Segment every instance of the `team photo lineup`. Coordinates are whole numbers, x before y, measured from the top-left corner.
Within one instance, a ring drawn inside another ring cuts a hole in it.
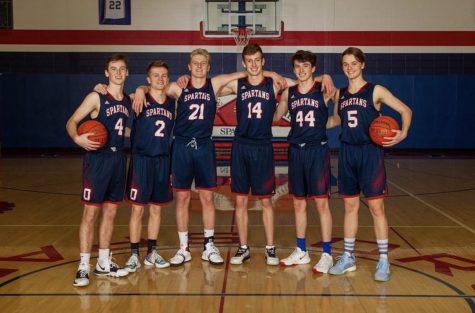
[[[139,86],[132,95],[125,94],[124,87],[128,72],[128,58],[122,54],[115,54],[106,59],[104,72],[109,84],[96,86],[94,91],[88,94],[67,122],[66,129],[72,140],[86,151],[83,162],[83,186],[81,200],[84,210],[79,230],[80,261],[73,284],[77,287],[89,286],[91,252],[94,240],[94,225],[100,216],[98,257],[93,273],[98,276],[123,277],[135,272],[142,264],[162,268],[181,266],[192,259],[188,239],[189,208],[192,186],[198,190],[202,213],[204,239],[201,259],[216,266],[223,266],[224,260],[214,241],[215,211],[213,192],[217,186],[216,159],[212,133],[218,97],[236,95],[236,126],[231,153],[231,190],[235,197],[235,218],[239,235],[239,245],[229,264],[239,265],[249,260],[251,255],[248,239],[248,197],[257,197],[261,203],[266,246],[264,253],[265,263],[269,266],[293,266],[311,263],[306,243],[307,201],[314,200],[320,221],[322,243],[320,260],[312,268],[312,272],[339,275],[356,270],[355,249],[360,193],[366,197],[373,221],[379,256],[373,279],[382,282],[389,281],[391,276],[388,254],[388,224],[384,209],[384,198],[388,193],[384,161],[384,148],[394,146],[406,138],[411,124],[412,110],[383,86],[364,80],[365,54],[361,49],[351,46],[342,52],[340,66],[348,81],[347,86],[337,89],[329,75],[316,76],[316,55],[310,51],[298,50],[291,58],[295,78],[285,78],[274,72],[264,71],[265,55],[259,44],[251,43],[244,46],[242,53],[243,71],[208,77],[211,61],[208,51],[200,48],[191,51],[188,62],[189,73],[171,83],[168,65],[162,60],[151,61],[146,70],[148,86]],[[270,199],[275,192],[275,170],[271,125],[286,114],[290,114],[290,131],[288,137],[289,194],[292,198],[295,212],[296,242],[295,250],[287,257],[280,259],[274,242],[274,211]],[[341,125],[341,145],[338,155],[338,193],[344,204],[344,252],[338,258],[332,255],[332,216],[329,205],[330,189],[330,152],[326,130]],[[111,258],[110,246],[116,212],[124,197],[131,205],[129,228],[130,240],[130,257],[122,267]],[[158,253],[157,244],[162,206],[175,201],[179,249],[168,261]],[[149,209],[147,229],[147,253],[142,259],[139,252],[144,210]],[[388,116],[389,122],[382,117],[380,111],[383,103],[401,115],[402,126]],[[127,168],[126,138],[130,138],[130,160]],[[99,121],[99,126],[85,124]],[[335,104],[329,113],[329,102]]]

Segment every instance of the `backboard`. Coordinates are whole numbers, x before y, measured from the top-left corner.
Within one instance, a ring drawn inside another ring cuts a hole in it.
[[[203,0],[203,10],[202,33],[204,37],[215,38],[234,37],[233,29],[240,28],[246,28],[252,30],[252,37],[263,38],[280,38],[282,29],[282,13],[281,0]]]

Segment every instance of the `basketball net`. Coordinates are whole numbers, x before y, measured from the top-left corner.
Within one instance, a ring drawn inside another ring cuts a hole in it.
[[[242,27],[231,28],[231,32],[233,36],[235,42],[237,46],[242,48],[248,44],[252,36],[253,32],[252,28]]]

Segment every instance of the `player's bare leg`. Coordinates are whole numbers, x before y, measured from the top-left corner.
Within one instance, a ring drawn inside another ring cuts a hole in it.
[[[161,206],[152,204],[149,209],[148,230],[147,229],[148,235],[148,249],[147,254],[144,260],[144,264],[151,266],[153,265],[158,268],[162,268],[169,267],[170,263],[164,259],[161,255],[158,254],[156,247],[158,237],[160,229],[161,219]]]
[[[248,213],[247,209],[248,203],[248,195],[236,195],[235,213],[236,221],[237,226],[240,240],[240,245],[234,257],[231,258],[230,263],[233,264],[241,264],[250,258],[250,252],[249,248],[247,244],[248,234]]]
[[[379,252],[379,261],[377,265],[376,270],[374,274],[374,279],[377,281],[388,281],[390,278],[390,273],[388,257],[388,223],[384,207],[384,202],[383,198],[379,198],[375,199],[368,199],[368,205],[373,218],[375,233],[377,241]]]
[[[261,199],[263,211],[263,222],[265,230],[266,236],[266,244],[267,242],[265,254],[266,262],[269,265],[279,265],[279,260],[276,254],[276,250],[274,244],[274,213],[270,198]]]
[[[327,197],[323,198],[316,198],[315,201],[316,208],[319,215],[321,230],[322,242],[322,246],[323,252],[318,263],[313,268],[314,272],[328,273],[329,269],[333,266],[333,258],[331,254],[331,247],[332,225],[332,217],[329,205],[329,202]]]
[[[141,234],[142,224],[142,218],[144,210],[144,206],[140,205],[133,204],[131,208],[131,213],[129,221],[129,231],[131,250],[131,254],[129,258],[125,264],[124,269],[130,272],[135,272],[141,265],[139,259],[139,247]]]
[[[188,234],[189,212],[189,207],[191,199],[191,191],[187,190],[183,191],[181,190],[176,192],[176,217],[177,227],[180,243],[180,249],[176,252],[175,256],[170,259],[170,265],[175,266],[183,265],[186,261],[187,262],[191,260],[191,254],[189,250],[188,243]]]
[[[202,256],[202,260],[210,262],[212,264],[219,265],[225,263],[219,252],[219,250],[214,244],[214,231],[216,210],[214,204],[213,191],[203,189],[199,191],[200,200],[202,205],[202,216],[204,228],[204,240]]]
[[[307,215],[306,206],[307,204],[306,199],[299,199],[294,197],[293,200],[295,218],[296,230],[296,237],[297,245],[294,251],[286,258],[280,260],[280,264],[284,266],[290,266],[302,264],[307,264],[310,262],[310,258],[308,252],[306,248],[306,241]]]

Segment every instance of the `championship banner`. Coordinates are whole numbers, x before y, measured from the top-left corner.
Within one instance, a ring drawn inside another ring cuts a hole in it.
[[[127,25],[131,25],[131,9],[130,0],[99,0],[99,24]]]

